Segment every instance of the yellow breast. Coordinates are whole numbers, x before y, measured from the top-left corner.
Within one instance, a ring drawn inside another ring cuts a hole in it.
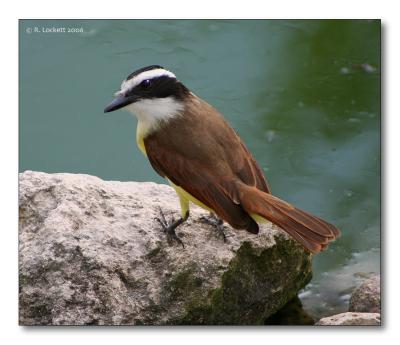
[[[141,121],[139,121],[137,126],[136,141],[139,148],[142,153],[146,156],[148,156],[147,155],[144,143],[144,138],[147,133],[147,129],[146,128]]]

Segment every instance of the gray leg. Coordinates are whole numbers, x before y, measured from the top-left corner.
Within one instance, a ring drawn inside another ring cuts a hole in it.
[[[170,223],[166,220],[166,219],[163,213],[161,207],[159,210],[160,213],[160,217],[155,218],[160,224],[162,226],[163,230],[167,235],[170,239],[174,240],[180,244],[181,244],[184,249],[184,245],[180,238],[176,235],[175,229],[187,220],[189,216],[189,211],[187,211],[184,218],[180,218],[175,221],[173,217]]]
[[[227,242],[227,238],[224,232],[223,221],[223,220],[217,217],[212,213],[210,211],[210,215],[208,216],[201,216],[200,219],[202,221],[213,226],[217,231],[219,235],[223,237],[224,242]]]

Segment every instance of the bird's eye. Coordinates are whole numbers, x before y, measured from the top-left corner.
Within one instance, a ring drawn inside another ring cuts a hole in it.
[[[141,87],[146,88],[150,87],[151,83],[151,80],[150,79],[146,79],[144,80],[140,83],[140,85]]]

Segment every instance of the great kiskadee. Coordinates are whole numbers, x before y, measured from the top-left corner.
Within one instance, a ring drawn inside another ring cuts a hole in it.
[[[120,89],[115,95],[115,99],[105,108],[104,112],[109,112],[124,108],[136,115],[138,120],[136,140],[139,148],[148,158],[152,166],[158,174],[167,179],[179,196],[181,211],[181,218],[168,223],[163,215],[159,220],[165,231],[179,242],[182,243],[175,233],[176,228],[189,218],[189,203],[193,202],[217,216],[219,226],[224,220],[236,229],[244,229],[256,235],[259,231],[258,223],[267,220],[279,226],[311,252],[318,253],[341,233],[337,228],[321,219],[297,208],[271,194],[263,173],[254,158],[238,135],[216,109],[193,93],[179,81],[173,73],[156,64],[133,71],[123,82]]]

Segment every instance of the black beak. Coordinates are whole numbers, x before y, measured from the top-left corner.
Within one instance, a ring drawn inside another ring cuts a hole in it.
[[[129,96],[119,95],[104,109],[104,113],[106,113],[114,111],[124,107],[136,101],[138,97],[134,96]]]

